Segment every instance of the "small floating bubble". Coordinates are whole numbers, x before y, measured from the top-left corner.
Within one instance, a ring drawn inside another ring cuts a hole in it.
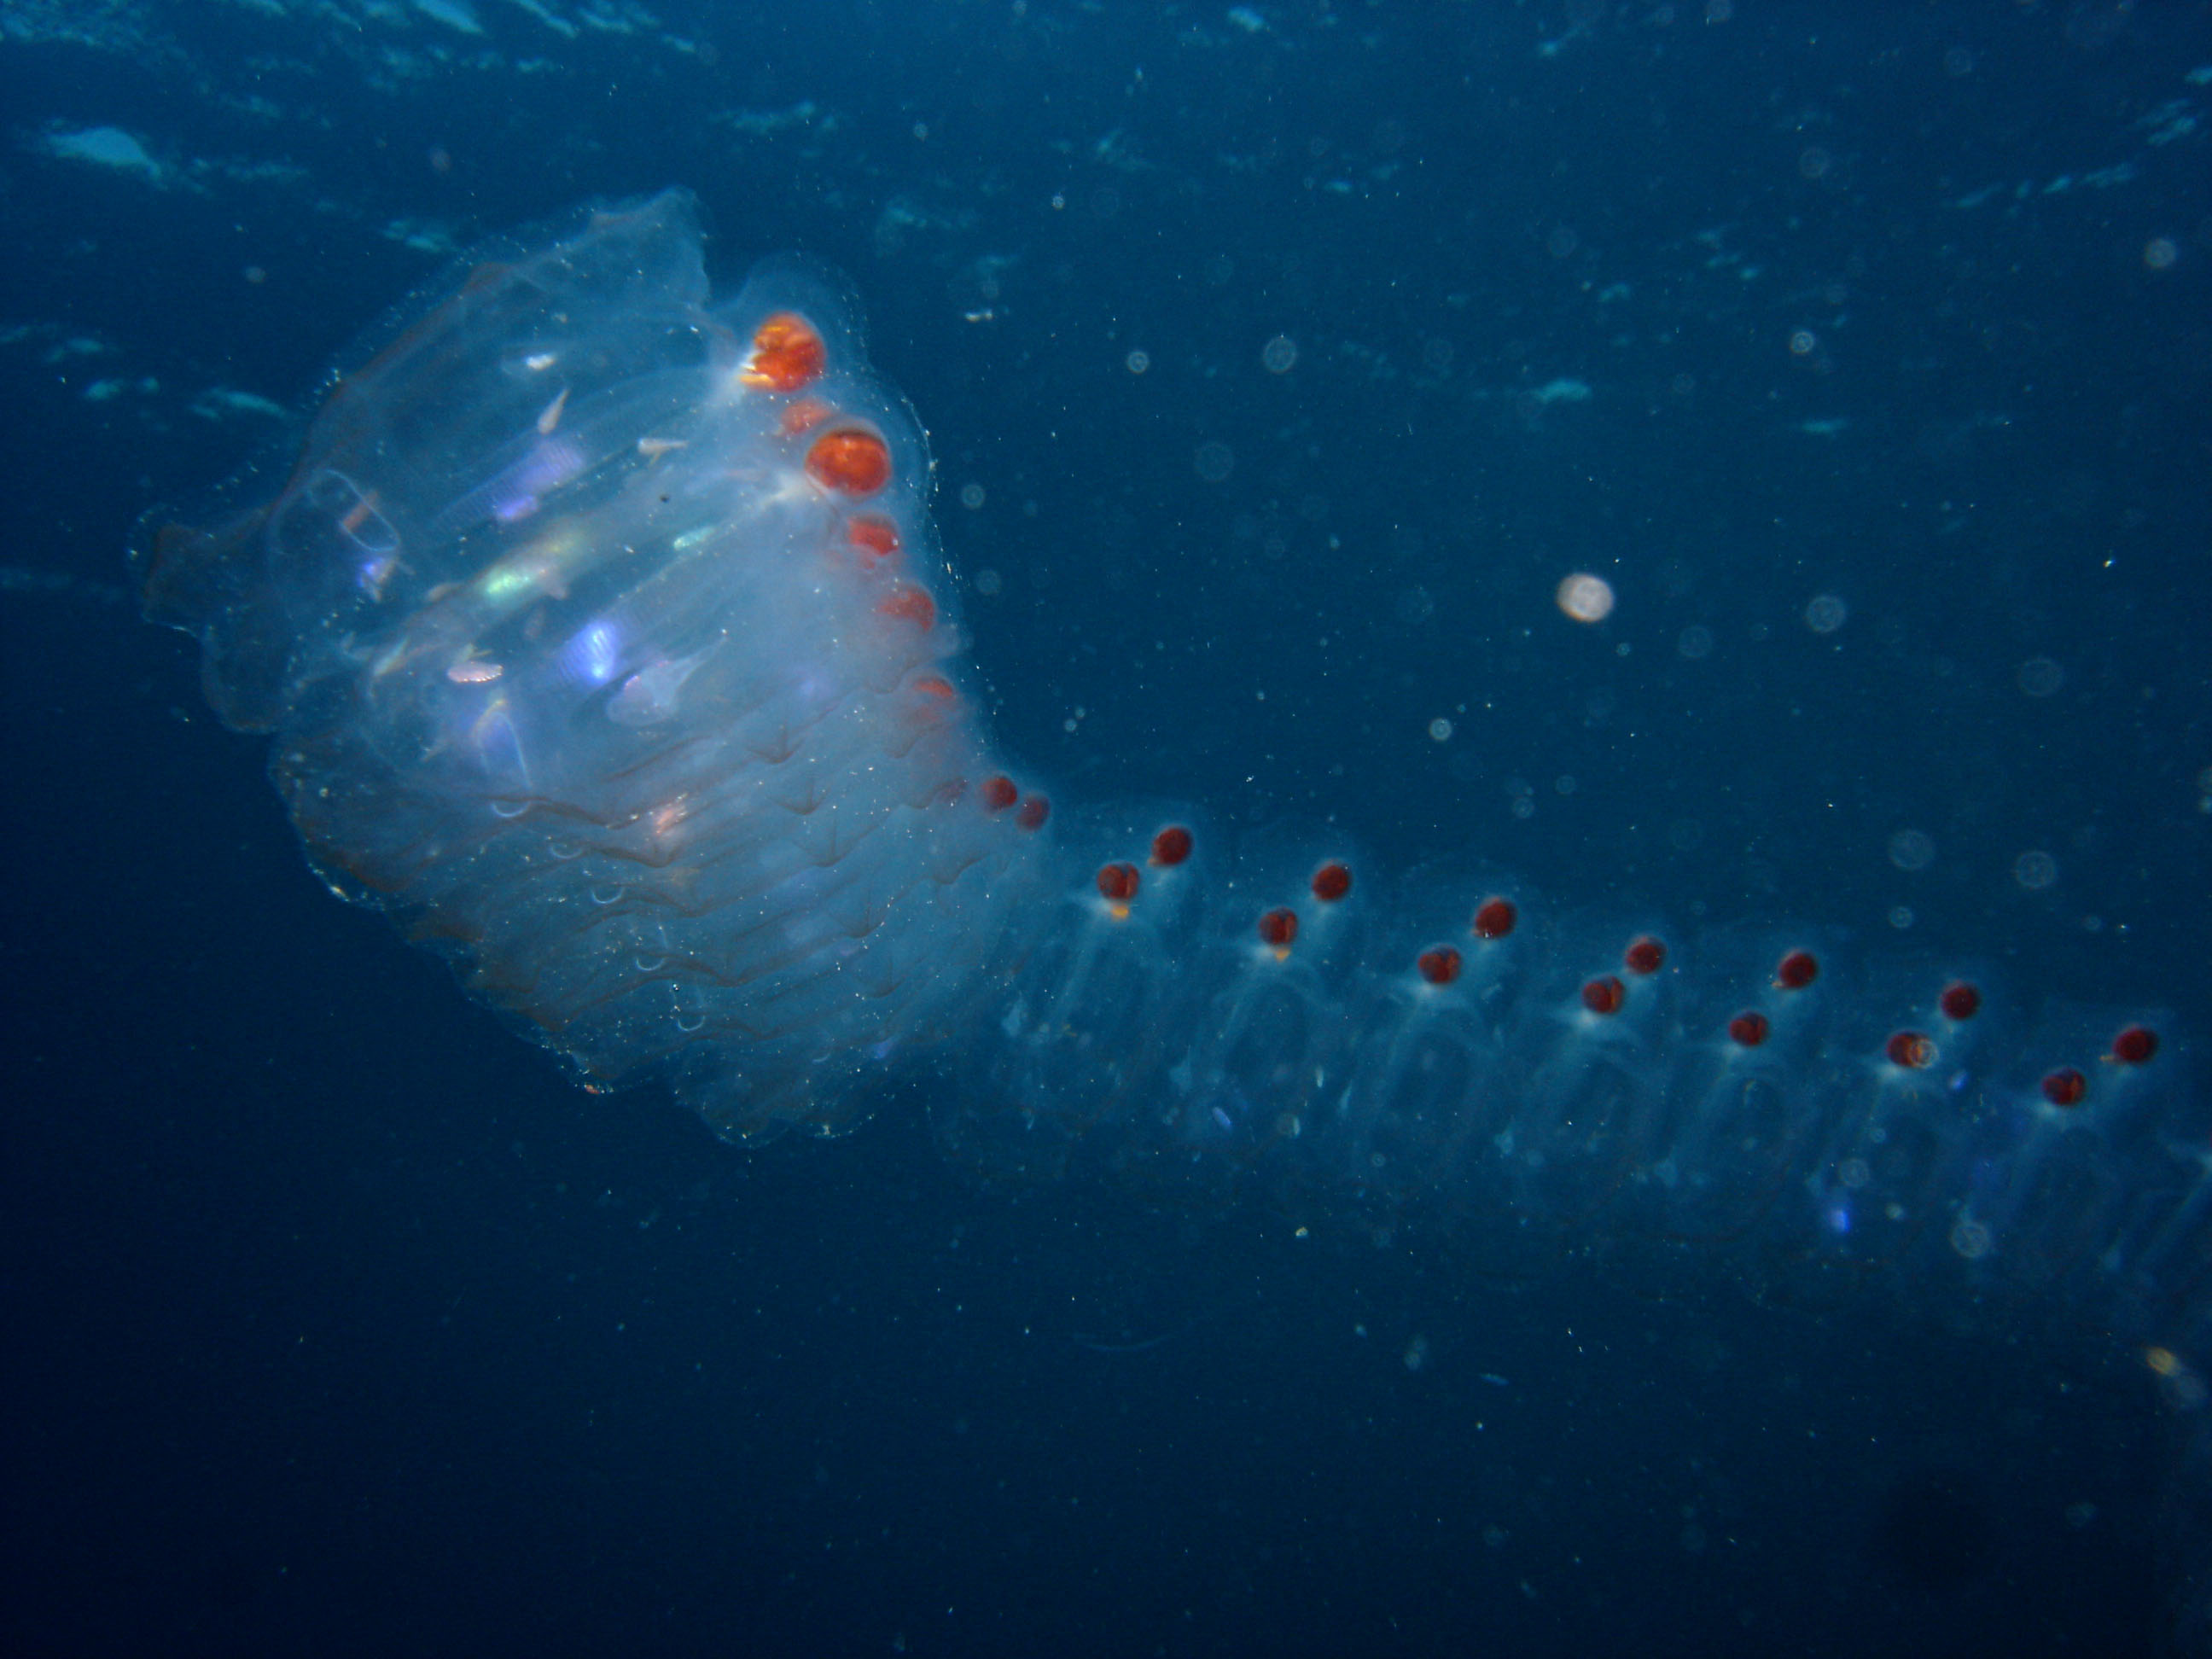
[[[1931,836],[1917,830],[1905,829],[1894,833],[1888,842],[1888,855],[1893,864],[1900,870],[1917,871],[1927,868],[1934,862],[1936,854],[1936,843]]]
[[[1562,580],[1555,592],[1555,600],[1561,611],[1571,619],[1584,623],[1595,623],[1607,618],[1614,608],[1616,596],[1607,581],[1590,573],[1573,573]]]

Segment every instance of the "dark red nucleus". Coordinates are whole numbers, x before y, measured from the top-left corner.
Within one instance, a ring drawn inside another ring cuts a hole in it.
[[[752,351],[739,377],[747,386],[782,392],[793,392],[819,378],[826,368],[827,348],[819,333],[805,317],[792,312],[778,312],[766,318],[755,330]]]
[[[1331,860],[1320,866],[1311,877],[1310,890],[1315,898],[1325,903],[1338,902],[1349,894],[1352,884],[1352,872],[1341,861]]]
[[[1978,988],[1966,981],[1954,981],[1945,985],[1939,994],[1938,1006],[1945,1018],[1954,1022],[1962,1022],[1974,1018],[1981,1009],[1983,999]]]
[[[1416,960],[1417,971],[1424,981],[1431,985],[1449,985],[1459,976],[1462,963],[1462,952],[1449,945],[1438,945],[1422,951]]]
[[[1116,861],[1102,866],[1096,874],[1096,884],[1100,895],[1111,903],[1125,905],[1133,899],[1139,890],[1140,880],[1139,873],[1134,864]]]
[[[848,538],[853,545],[878,559],[890,557],[900,550],[901,540],[896,525],[889,518],[879,514],[866,514],[854,516],[848,524]]]
[[[1602,975],[1586,981],[1580,989],[1580,1000],[1586,1011],[1594,1015],[1609,1017],[1618,1014],[1626,1004],[1626,988],[1620,978],[1612,975]]]
[[[1042,828],[1049,816],[1050,805],[1048,798],[1039,795],[1030,795],[1023,799],[1016,815],[1016,823],[1023,830],[1034,831]]]
[[[1744,1011],[1730,1020],[1728,1029],[1730,1039],[1740,1047],[1748,1048],[1762,1046],[1771,1035],[1771,1024],[1765,1016],[1755,1011]]]
[[[1627,971],[1638,976],[1648,976],[1659,971],[1666,961],[1667,950],[1663,942],[1654,935],[1644,934],[1634,938],[1624,951],[1623,963]]]
[[[2052,1071],[2041,1079],[2041,1091],[2047,1101],[2057,1106],[2069,1108],[2079,1105],[2087,1094],[2087,1078],[2077,1068],[2065,1067]]]
[[[1924,1069],[1935,1063],[1938,1052],[1936,1044],[1924,1034],[1910,1030],[1901,1030],[1892,1035],[1885,1043],[1884,1053],[1890,1062],[1902,1068],[1915,1070]]]
[[[853,496],[866,496],[881,490],[890,480],[892,469],[889,447],[881,434],[866,427],[848,426],[825,431],[810,447],[804,463],[807,474],[825,488]]]
[[[1020,797],[1018,788],[1011,779],[1003,775],[995,775],[983,781],[981,789],[981,796],[987,808],[994,812],[1004,811],[1014,805]]]
[[[1473,933],[1486,941],[1499,939],[1511,934],[1517,924],[1517,908],[1512,902],[1499,896],[1492,896],[1483,902],[1474,913],[1471,925]]]
[[[1188,828],[1180,825],[1170,825],[1160,830],[1152,839],[1150,855],[1150,863],[1158,867],[1178,866],[1188,859],[1194,848],[1194,837]]]
[[[1793,991],[1805,988],[1814,983],[1820,973],[1820,962],[1813,952],[1802,949],[1789,951],[1776,967],[1773,983],[1777,988]]]
[[[2154,1057],[2159,1049],[2159,1037],[2153,1030],[2144,1025],[2134,1024],[2124,1029],[2115,1036],[2111,1046],[2110,1058],[2118,1063],[2131,1066],[2146,1064]]]
[[[1263,913],[1257,922],[1257,931],[1262,942],[1279,951],[1287,950],[1295,941],[1298,929],[1298,919],[1296,912],[1286,908],[1277,908]]]

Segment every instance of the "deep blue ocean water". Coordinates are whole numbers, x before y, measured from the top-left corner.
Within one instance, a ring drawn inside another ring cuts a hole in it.
[[[1897,1285],[1814,1305],[1758,1306],[1723,1274],[1502,1273],[1441,1240],[1078,1183],[981,1189],[934,1152],[919,1100],[843,1141],[734,1152],[659,1099],[578,1094],[368,916],[333,906],[307,872],[250,743],[200,708],[187,641],[138,625],[121,551],[134,519],[282,446],[349,344],[480,235],[682,182],[705,204],[718,279],[791,248],[843,270],[867,313],[872,354],[930,428],[955,596],[1000,743],[1070,800],[1165,797],[1239,828],[1330,819],[1391,869],[1503,867],[1596,913],[1833,927],[1870,981],[1904,960],[1984,963],[2028,1001],[2161,1002],[2202,1045],[2211,912],[2212,8],[2096,3],[1945,9],[1802,4],[696,6],[439,0],[413,6],[0,6],[0,397],[12,1079],[7,1108],[8,1649],[33,1652],[2128,1652],[2155,1650],[2173,1598],[2212,1550],[2174,1460],[2191,1431],[2132,1354],[2081,1332],[2002,1328]],[[1604,574],[1620,606],[1595,629],[1563,619],[1552,590],[1573,570]]]

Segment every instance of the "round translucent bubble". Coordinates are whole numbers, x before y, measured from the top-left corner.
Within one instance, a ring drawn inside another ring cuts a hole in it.
[[[1209,441],[1199,447],[1194,456],[1195,469],[1200,478],[1210,483],[1221,483],[1230,476],[1234,467],[1234,453],[1227,444],[1218,441]]]
[[[1808,604],[1805,612],[1806,623],[1814,632],[1824,635],[1833,633],[1841,628],[1848,617],[1848,607],[1844,600],[1832,593],[1817,596]]]
[[[1279,335],[1269,339],[1262,349],[1261,362],[1267,371],[1279,375],[1288,373],[1297,362],[1298,349],[1295,342],[1285,336]]]
[[[1399,622],[1409,626],[1415,625],[1425,621],[1434,614],[1437,604],[1433,596],[1425,586],[1417,585],[1401,592],[1395,602],[1395,610]]]
[[[1802,356],[1810,355],[1818,348],[1818,337],[1811,330],[1800,329],[1792,332],[1789,340],[1789,349],[1793,355]]]
[[[1610,615],[1616,603],[1613,590],[1601,577],[1588,573],[1574,573],[1561,580],[1555,592],[1555,601],[1561,611],[1570,618],[1583,623],[1596,623]]]
[[[1128,372],[1133,374],[1142,374],[1147,371],[1151,364],[1150,354],[1141,349],[1129,351],[1125,360]]]
[[[2041,890],[2052,885],[2057,878],[2059,872],[2057,861],[2051,854],[2040,849],[2021,853],[2013,864],[2014,878],[2021,887],[2029,890]]]
[[[589,896],[594,904],[604,906],[614,904],[621,899],[624,890],[619,884],[605,886],[594,886],[589,890]]]
[[[1002,591],[1004,580],[1001,573],[994,568],[985,568],[976,571],[973,579],[973,584],[977,592],[986,596],[995,596]]]
[[[1892,908],[1887,914],[1887,919],[1893,928],[1900,932],[1909,930],[1914,926],[1916,918],[1910,906],[1899,905]]]
[[[1447,741],[1452,737],[1454,729],[1452,722],[1448,718],[1439,717],[1430,721],[1427,730],[1429,736],[1435,741],[1441,743]]]
[[[1893,864],[1901,870],[1917,871],[1927,868],[1934,862],[1936,854],[1936,843],[1930,836],[1918,830],[1906,829],[1893,833],[1888,842],[1888,855]]]
[[[1683,629],[1678,639],[1678,654],[1686,659],[1698,660],[1708,657],[1713,649],[1715,639],[1711,629],[1701,624],[1693,624]]]
[[[2018,671],[2017,684],[2023,693],[2032,697],[2048,697],[2059,690],[2064,683],[2064,671],[2059,664],[2047,657],[2039,656],[2025,661]]]
[[[1979,1261],[1990,1254],[1994,1241],[1989,1226],[1980,1222],[1963,1217],[1954,1224],[1949,1234],[1950,1245],[1956,1254],[1966,1260]]]
[[[980,483],[970,483],[962,487],[959,496],[962,506],[969,510],[977,510],[982,507],[986,499],[986,490]]]

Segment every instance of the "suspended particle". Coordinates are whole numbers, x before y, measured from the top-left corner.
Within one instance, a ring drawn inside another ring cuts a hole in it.
[[[1931,836],[1917,830],[1905,829],[1894,833],[1888,842],[1888,855],[1892,863],[1902,871],[1918,871],[1929,867],[1934,861],[1936,853],[1936,844]]]
[[[1603,578],[1587,573],[1574,573],[1563,579],[1556,590],[1555,600],[1561,611],[1571,619],[1588,624],[1601,622],[1611,614],[1615,604],[1614,592]]]
[[[1262,349],[1261,359],[1263,365],[1268,372],[1279,375],[1288,373],[1295,365],[1298,354],[1297,344],[1287,337],[1279,334],[1267,341]]]
[[[2037,891],[2050,888],[2058,878],[2058,865],[2054,856],[2042,850],[2031,850],[2021,854],[2013,863],[2013,874],[2015,880],[2026,890]]]
[[[1441,716],[1431,720],[1426,730],[1431,739],[1438,743],[1447,742],[1453,736],[1454,727],[1450,720]]]
[[[2022,663],[2018,672],[2017,683],[2021,690],[2029,697],[2043,698],[2055,695],[2063,685],[2064,672],[2061,665],[2049,657],[2039,656]]]
[[[1693,624],[1685,628],[1678,639],[1678,655],[1687,660],[1699,660],[1710,656],[1715,642],[1712,629],[1702,624]]]
[[[1822,594],[1814,597],[1808,605],[1804,614],[1807,624],[1816,634],[1826,635],[1834,633],[1843,626],[1848,617],[1848,607],[1844,600],[1834,594]]]

